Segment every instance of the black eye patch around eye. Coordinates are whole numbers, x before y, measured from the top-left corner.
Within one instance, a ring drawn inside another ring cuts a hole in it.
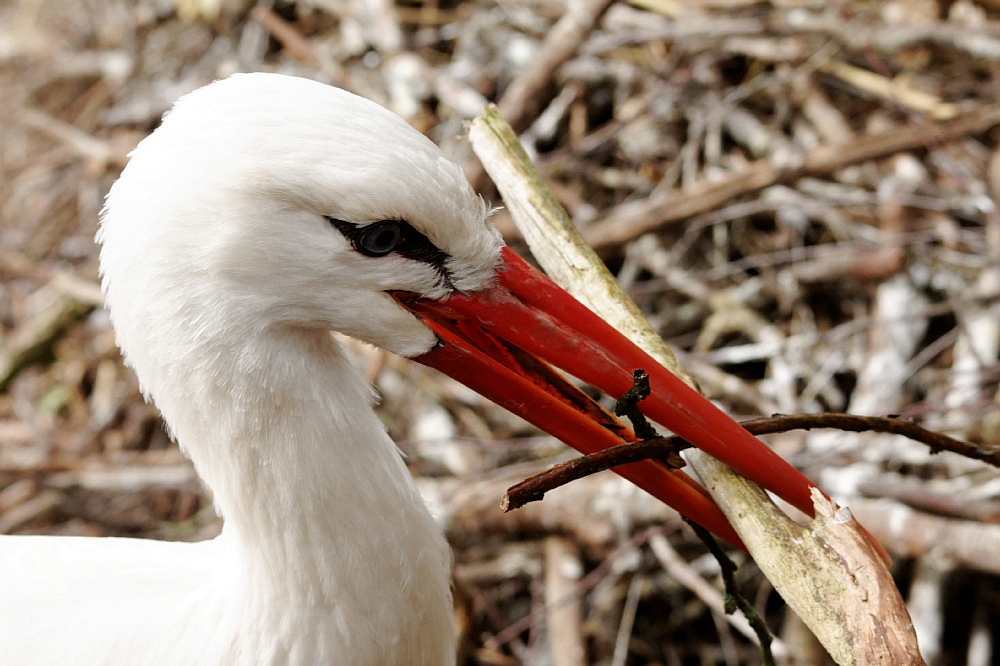
[[[394,253],[407,258],[429,264],[439,271],[450,288],[449,274],[446,267],[447,253],[435,246],[427,237],[404,220],[389,219],[361,225],[326,216],[327,221],[343,234],[357,252],[368,257],[381,257]]]

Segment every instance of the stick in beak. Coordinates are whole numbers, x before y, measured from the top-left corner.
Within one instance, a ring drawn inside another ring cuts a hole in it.
[[[617,399],[631,387],[633,370],[641,368],[649,372],[652,395],[638,405],[644,414],[812,516],[811,482],[751,434],[537,270],[506,247],[502,250],[497,286],[476,293],[452,295],[436,302],[403,293],[395,296],[438,334],[441,344],[414,360],[440,370],[585,454],[637,439],[631,430],[552,369],[557,368]],[[705,490],[684,473],[650,460],[617,468],[618,473],[731,544],[742,545],[737,535]]]

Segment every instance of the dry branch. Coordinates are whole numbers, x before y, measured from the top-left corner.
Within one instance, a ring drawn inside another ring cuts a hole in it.
[[[903,602],[888,571],[855,522],[846,520],[832,526],[837,510],[818,494],[814,499],[817,510],[816,529],[803,528],[779,513],[762,489],[705,455],[694,455],[691,461],[769,579],[840,664],[870,664],[877,663],[920,664],[921,660]],[[484,116],[475,120],[469,132],[473,147],[503,195],[538,261],[569,291],[607,319],[620,319],[623,311],[635,312],[635,306],[617,287],[613,277],[577,234],[562,208],[551,205],[552,196],[544,192],[539,176],[523,177],[533,171],[512,130],[493,108],[487,108]],[[663,359],[665,346],[650,329],[641,344],[655,357]],[[635,316],[631,330],[649,327],[641,316]],[[603,302],[594,302],[594,293],[602,295]]]
[[[513,80],[498,102],[501,112],[516,129],[524,130],[544,103],[544,89],[550,85],[557,69],[576,52],[607,8],[612,4],[613,0],[584,0],[570,4],[569,9],[548,33],[530,67]]]
[[[762,159],[719,180],[699,183],[686,190],[674,190],[655,195],[645,200],[621,204],[584,231],[584,240],[599,251],[606,252],[642,235],[695,215],[705,213],[737,198],[779,183],[789,182],[807,175],[827,175],[852,164],[913,149],[935,147],[963,136],[985,132],[1000,123],[1000,106],[992,105],[974,109],[947,121],[914,123],[879,134],[859,134],[840,144],[823,145],[806,152],[797,165],[779,165],[769,158]]]

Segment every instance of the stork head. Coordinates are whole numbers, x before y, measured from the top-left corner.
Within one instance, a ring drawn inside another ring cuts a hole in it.
[[[139,366],[153,343],[163,353],[164,340],[154,340],[156,332],[188,324],[195,335],[229,334],[243,337],[260,328],[285,325],[333,329],[404,355],[416,355],[434,345],[434,335],[387,294],[394,289],[437,299],[455,291],[476,291],[490,284],[499,257],[500,237],[486,221],[487,206],[472,190],[458,166],[446,159],[435,145],[400,118],[372,102],[342,90],[300,78],[260,73],[236,75],[183,96],[165,117],[161,126],[139,145],[108,198],[99,235],[103,286],[125,357]]]
[[[438,368],[585,453],[617,445],[635,435],[552,369],[549,363],[616,397],[630,389],[633,369],[647,369],[654,390],[642,408],[651,417],[808,512],[811,484],[767,447],[505,247],[486,221],[487,209],[460,172],[431,142],[383,107],[338,89],[306,80],[267,74],[244,74],[208,86],[183,97],[151,136],[142,142],[108,197],[99,234],[103,285],[119,344],[147,392],[163,406],[157,388],[191,384],[191,373],[207,372],[209,381],[271,349],[241,348],[239,342],[266,336],[272,347],[284,340],[317,339],[272,333],[336,330]],[[681,473],[650,463],[625,466],[620,473],[732,543],[740,540],[702,488]],[[190,400],[174,388],[174,403]]]

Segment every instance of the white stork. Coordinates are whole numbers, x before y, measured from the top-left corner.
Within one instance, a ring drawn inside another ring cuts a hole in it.
[[[633,436],[533,358],[543,359],[612,394],[627,390],[634,367],[650,370],[654,395],[643,404],[648,415],[809,511],[809,482],[751,436],[506,249],[487,219],[487,207],[434,145],[393,113],[350,93],[307,80],[268,74],[247,74],[217,82],[181,98],[156,131],[142,142],[108,197],[99,234],[104,292],[122,353],[208,488],[225,522],[220,537],[202,543],[170,543],[114,538],[5,536],[0,539],[0,663],[15,666],[319,666],[447,666],[455,662],[449,548],[418,494],[399,453],[370,407],[371,392],[330,334],[331,329],[437,367],[584,451],[602,449]],[[626,476],[732,542],[739,541],[711,499],[687,477],[649,462],[623,468]]]

